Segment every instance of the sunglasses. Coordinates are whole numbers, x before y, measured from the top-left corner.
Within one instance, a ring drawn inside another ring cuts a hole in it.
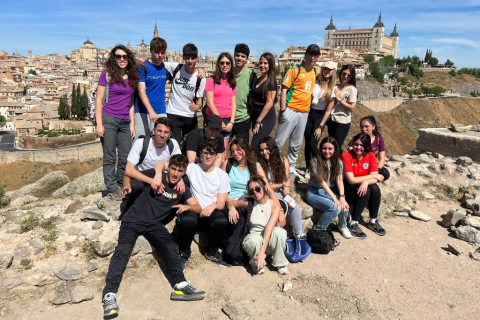
[[[256,193],[260,193],[262,190],[260,186],[257,186],[254,188],[249,189],[249,195],[253,196]]]
[[[230,61],[220,61],[220,65],[230,65],[231,64]]]
[[[351,78],[351,75],[345,72],[344,73],[343,71],[342,76],[347,78],[347,79]]]
[[[126,55],[121,55],[115,54],[115,58],[118,60],[125,59],[123,60],[128,60],[128,56]]]

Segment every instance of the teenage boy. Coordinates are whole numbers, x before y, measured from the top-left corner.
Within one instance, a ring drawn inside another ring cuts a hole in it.
[[[199,72],[195,65],[198,61],[198,49],[194,44],[188,43],[183,48],[183,54],[184,66],[174,62],[165,64],[167,71],[173,76],[170,95],[167,108],[167,115],[173,122],[172,137],[180,143],[183,137],[198,127],[197,112],[203,105],[203,97],[205,89],[206,79],[198,77]]]
[[[202,300],[206,295],[205,291],[200,291],[190,282],[186,281],[178,253],[179,249],[172,236],[164,226],[177,214],[183,215],[189,212],[195,214],[203,212],[198,202],[192,195],[188,187],[183,194],[179,194],[174,188],[181,179],[189,162],[184,155],[176,155],[170,158],[167,173],[159,171],[163,188],[162,193],[155,191],[155,186],[146,185],[133,205],[124,215],[119,231],[118,244],[112,257],[106,279],[106,285],[102,293],[104,308],[104,316],[111,316],[119,313],[119,308],[116,296],[123,274],[133,248],[139,235],[143,235],[157,251],[167,266],[168,270],[176,283],[171,293],[171,299],[187,301]]]
[[[190,162],[201,163],[201,152],[202,154],[201,143],[205,140],[212,140],[218,142],[218,152],[215,161],[215,166],[220,167],[222,163],[223,155],[224,150],[225,152],[224,139],[220,132],[222,128],[222,119],[217,115],[210,115],[205,122],[205,128],[193,130],[187,137],[185,142],[183,145],[182,153],[186,155],[189,161]]]
[[[316,73],[314,66],[320,54],[320,49],[317,44],[312,44],[307,47],[303,63],[288,70],[283,81],[282,86],[280,112],[277,130],[275,140],[280,150],[282,150],[287,138],[290,138],[288,150],[288,158],[290,165],[290,174],[299,175],[294,168],[298,158],[298,151],[302,144],[305,129],[310,109],[311,101],[316,79]]]
[[[201,207],[201,212],[197,213],[191,212],[182,214],[179,224],[180,250],[180,258],[182,261],[182,266],[186,264],[191,254],[191,243],[198,228],[205,228],[208,232],[208,246],[205,251],[205,258],[218,264],[224,267],[231,267],[222,258],[221,254],[218,250],[220,244],[226,233],[228,224],[225,204],[227,196],[230,191],[230,183],[228,175],[222,170],[215,166],[215,160],[218,153],[218,142],[214,140],[205,140],[200,144],[202,164],[189,163],[186,174],[190,182],[190,187],[193,195],[198,201]],[[165,162],[160,162],[155,166],[157,171],[163,170]]]
[[[165,94],[166,83],[168,74],[163,63],[166,54],[167,44],[165,40],[161,38],[154,38],[150,43],[150,48],[151,58],[138,67],[140,78],[138,85],[138,96],[136,97],[135,112],[135,126],[136,138],[141,135],[145,135],[152,131],[155,121],[160,117],[166,117]]]
[[[249,141],[250,117],[247,104],[248,96],[251,84],[255,82],[257,77],[255,73],[249,68],[247,68],[246,63],[250,52],[249,48],[246,44],[240,43],[235,46],[234,55],[235,63],[234,72],[236,80],[236,103],[237,109],[233,127],[231,133],[231,140],[235,136],[238,138],[243,138]]]

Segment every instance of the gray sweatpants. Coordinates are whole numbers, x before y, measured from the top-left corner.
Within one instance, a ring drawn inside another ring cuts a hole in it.
[[[151,122],[148,113],[137,113],[137,111],[134,115],[135,125],[135,138],[134,142],[141,135],[148,135],[152,133],[154,126],[154,122]],[[167,114],[158,114],[158,117],[167,117]]]
[[[281,151],[287,139],[290,138],[287,157],[290,163],[290,167],[294,168],[298,159],[298,151],[302,144],[305,129],[309,113],[302,113],[291,109],[287,107],[285,111],[279,115],[278,125],[275,140],[277,144],[280,151]]]
[[[118,186],[123,186],[123,181],[128,155],[130,151],[132,142],[131,137],[130,124],[130,120],[121,119],[102,113],[102,122],[105,130],[104,137],[100,139],[103,147],[103,171],[104,179],[108,192],[112,193],[116,191]],[[117,148],[118,150],[118,163],[117,160]],[[115,168],[116,161],[118,166]]]

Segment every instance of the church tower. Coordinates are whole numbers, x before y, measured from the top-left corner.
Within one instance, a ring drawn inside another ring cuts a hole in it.
[[[393,41],[392,48],[393,46],[393,55],[396,59],[397,57],[398,49],[399,39],[399,35],[397,31],[397,27],[395,22],[395,26],[393,31],[390,35]]]
[[[155,27],[153,37],[152,39],[157,38],[159,38],[159,33],[157,28],[156,19],[155,22]]]
[[[382,50],[385,27],[382,21],[381,11],[377,22],[374,26],[372,34],[371,45],[371,50],[374,51],[380,51]]]
[[[324,47],[334,47],[334,32],[337,30],[334,24],[333,23],[333,16],[331,16],[330,24],[325,28],[324,41]]]

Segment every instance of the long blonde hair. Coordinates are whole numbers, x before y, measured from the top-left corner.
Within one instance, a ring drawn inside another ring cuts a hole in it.
[[[323,95],[323,101],[327,104],[328,104],[332,101],[333,91],[334,88],[336,83],[336,72],[334,69],[332,76],[328,81],[324,78],[323,73],[323,68],[325,67],[322,67],[317,77],[318,77],[320,81],[320,85],[322,85],[322,83],[327,83],[327,85],[325,91]]]

